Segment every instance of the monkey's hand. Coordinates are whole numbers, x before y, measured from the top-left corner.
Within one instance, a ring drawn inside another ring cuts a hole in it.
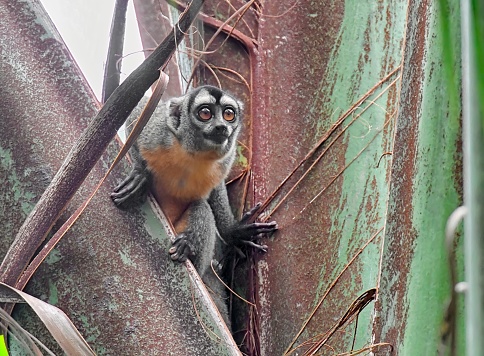
[[[190,243],[189,231],[187,231],[178,235],[178,236],[172,244],[172,246],[169,250],[169,253],[172,260],[180,262],[185,262],[189,257],[190,259],[195,256],[194,249],[191,242]]]
[[[127,178],[117,186],[111,194],[111,198],[116,205],[121,208],[126,208],[130,206],[132,202],[139,203],[143,202],[146,197],[146,193],[148,188],[149,178],[149,173],[145,170],[135,168],[131,172]]]
[[[242,218],[230,231],[231,239],[235,244],[240,243],[254,247],[264,252],[267,252],[267,246],[257,244],[253,242],[263,236],[261,235],[271,234],[278,229],[277,223],[274,221],[267,223],[257,223],[251,222],[256,216],[261,205],[259,202],[254,207],[244,214]]]

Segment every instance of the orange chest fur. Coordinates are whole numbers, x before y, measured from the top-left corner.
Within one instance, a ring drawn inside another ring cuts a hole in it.
[[[180,144],[176,142],[168,149],[160,148],[153,150],[141,150],[141,153],[154,177],[155,190],[161,195],[161,200],[165,197],[171,200],[173,199],[188,202],[207,197],[212,190],[224,180],[224,173],[222,167],[218,161],[218,156],[212,152],[202,152],[194,154],[188,152],[182,148]]]

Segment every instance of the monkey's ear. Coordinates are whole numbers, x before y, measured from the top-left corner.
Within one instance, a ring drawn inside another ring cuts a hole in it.
[[[182,106],[183,102],[183,98],[174,98],[170,100],[168,107],[169,114],[168,121],[167,123],[170,129],[171,129],[175,134],[178,129],[180,125],[181,121]]]

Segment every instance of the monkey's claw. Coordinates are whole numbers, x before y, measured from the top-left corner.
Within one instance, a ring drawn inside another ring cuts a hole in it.
[[[270,234],[274,232],[278,229],[278,225],[275,221],[267,223],[252,223],[246,224],[242,221],[235,226],[232,232],[233,236],[237,239],[242,240],[253,240],[259,238],[265,234]]]
[[[185,262],[187,259],[195,256],[192,245],[185,235],[181,234],[180,236],[176,238],[174,242],[173,241],[172,246],[169,250],[169,253],[172,260],[180,262]]]
[[[262,245],[252,242],[254,241],[242,240],[242,243],[246,245],[250,246],[264,253],[267,253],[268,249],[268,246],[266,245]]]

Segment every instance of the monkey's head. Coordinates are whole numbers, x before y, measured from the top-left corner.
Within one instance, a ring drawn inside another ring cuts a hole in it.
[[[170,100],[169,107],[170,114],[169,116],[168,125],[175,136],[186,150],[190,152],[214,152],[221,158],[236,147],[237,138],[241,128],[242,110],[242,103],[226,92],[211,86],[203,86],[194,89],[181,97]]]

